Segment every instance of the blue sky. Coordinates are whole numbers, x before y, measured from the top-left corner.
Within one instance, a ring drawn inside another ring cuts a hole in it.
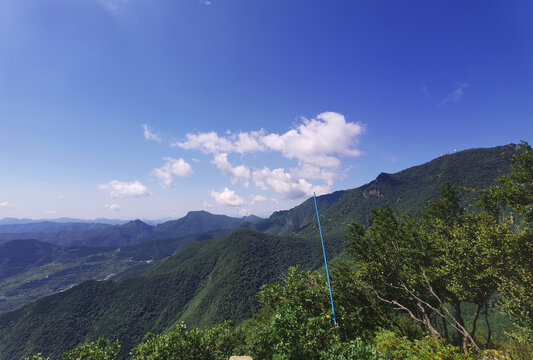
[[[433,1],[159,0],[5,0],[0,3],[0,217],[158,218],[183,216],[188,210],[204,210],[236,216],[253,213],[265,217],[274,211],[295,206],[312,194],[356,187],[374,179],[380,172],[395,172],[456,150],[530,140],[533,131],[533,4],[529,1]]]

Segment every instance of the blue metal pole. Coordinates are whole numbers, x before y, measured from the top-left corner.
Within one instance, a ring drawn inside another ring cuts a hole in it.
[[[319,218],[319,214],[317,204],[316,195],[314,192],[314,200],[317,217],[320,235],[322,246],[324,259],[326,270],[328,284],[329,288],[331,305],[332,309],[334,323],[337,328],[337,325],[334,307],[331,285],[329,276],[329,272],[327,262],[325,248],[323,238],[320,221]]]

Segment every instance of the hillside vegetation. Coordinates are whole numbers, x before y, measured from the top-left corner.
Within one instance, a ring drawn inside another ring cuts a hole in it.
[[[102,280],[117,277],[131,276],[140,272],[151,263],[167,257],[180,250],[190,242],[222,238],[230,233],[231,229],[215,230],[191,236],[148,241],[137,245],[107,248],[97,247],[62,247],[33,239],[23,240],[16,240],[0,245],[0,313],[11,310],[47,295],[66,290],[84,281],[91,280]]]
[[[114,226],[101,224],[36,222],[25,224],[0,225],[1,231],[17,231],[13,233],[0,233],[0,239],[16,239],[0,245],[0,313],[8,311],[44,296],[65,290],[83,281],[108,279],[129,270],[128,276],[137,272],[147,264],[171,255],[193,240],[199,241],[224,237],[233,229],[260,220],[256,217],[233,218],[223,215],[216,215],[203,211],[191,211],[185,217],[153,226],[137,220]],[[42,232],[33,233],[23,232],[26,225],[29,230]]]
[[[338,299],[340,333],[332,327],[326,284],[319,273],[288,270],[289,266],[300,264],[303,269],[316,269],[323,265],[318,235],[311,219],[314,210],[308,201],[289,211],[276,213],[269,219],[245,226],[273,233],[291,233],[290,237],[281,237],[250,230],[239,230],[222,239],[190,243],[182,250],[157,264],[142,267],[115,281],[87,282],[0,316],[0,354],[4,360],[40,352],[55,357],[83,342],[94,341],[100,336],[120,342],[119,357],[126,357],[147,332],[165,334],[151,335],[131,353],[134,358],[169,358],[162,354],[171,354],[175,358],[186,358],[186,350],[197,349],[198,353],[190,358],[219,359],[235,351],[245,351],[257,358],[297,359],[328,358],[383,358],[388,351],[420,351],[420,345],[436,357],[439,349],[448,351],[450,358],[470,358],[468,346],[491,348],[491,338],[486,334],[481,347],[470,329],[460,329],[477,323],[479,337],[484,328],[478,320],[485,308],[487,322],[499,313],[487,310],[487,303],[497,292],[506,296],[503,308],[516,325],[522,340],[532,325],[519,319],[529,316],[520,306],[530,294],[526,276],[504,288],[494,279],[508,279],[517,275],[486,262],[472,268],[471,283],[454,283],[454,253],[443,252],[444,238],[439,233],[462,234],[472,243],[466,243],[464,251],[479,251],[481,243],[507,252],[509,264],[517,264],[513,271],[520,271],[530,245],[514,224],[503,221],[498,209],[507,209],[503,197],[497,201],[491,191],[478,206],[488,209],[478,218],[475,212],[457,213],[455,220],[442,217],[445,226],[436,233],[439,205],[460,208],[475,197],[473,193],[458,193],[453,187],[443,194],[444,199],[424,210],[428,200],[438,198],[440,189],[448,180],[464,187],[479,188],[494,184],[494,177],[509,171],[509,160],[501,157],[501,152],[514,153],[515,145],[490,149],[476,149],[444,156],[429,163],[390,175],[380,175],[375,181],[360,188],[319,197],[326,235],[328,255],[332,258],[343,250],[344,233],[350,228],[348,249],[352,259],[333,268],[332,279]],[[383,270],[397,272],[390,275],[392,280],[408,276],[416,292],[407,295],[397,291],[399,298],[391,297],[391,288],[382,294],[377,286],[383,282],[395,284],[372,273],[380,263],[354,267],[353,259],[364,265],[365,251],[387,249],[387,239],[397,238],[403,241],[401,248],[396,245],[387,252],[368,255],[369,262],[380,257],[392,263]],[[449,316],[439,319],[434,309],[445,311],[431,294],[431,290],[442,291],[437,298],[465,309],[453,327]],[[516,247],[489,241],[491,237],[475,237],[475,225],[489,234],[504,234],[506,239],[527,245],[523,254],[516,253]],[[404,303],[402,299],[421,298],[431,306],[420,313],[420,303]],[[89,346],[118,350],[112,343],[101,340]],[[189,331],[181,325],[181,321],[206,329]],[[239,321],[249,318],[255,313],[255,318],[236,324],[221,322],[228,319]],[[473,259],[489,259],[484,252],[472,254]],[[371,207],[391,204],[384,210],[372,211]],[[263,287],[257,299],[256,294],[263,285],[277,280],[278,284]],[[512,300],[511,289],[519,290],[516,300]],[[432,244],[432,253],[426,253],[425,243]],[[515,210],[517,217],[524,216],[521,209]],[[482,276],[476,277],[476,271],[488,271]],[[425,330],[433,337],[424,340]],[[428,239],[414,244],[412,239]],[[420,266],[417,272],[408,266]],[[406,209],[416,216],[403,214]],[[349,225],[354,221],[363,225]],[[504,341],[494,336],[493,341]]]
[[[140,341],[147,331],[160,332],[180,320],[187,320],[198,325],[212,324],[229,318],[239,320],[250,317],[260,308],[254,296],[261,285],[279,278],[290,265],[301,264],[307,268],[316,268],[320,266],[320,245],[318,241],[276,237],[248,230],[238,230],[222,240],[191,243],[180,252],[147,269],[141,276],[118,281],[88,281],[64,292],[44,298],[32,304],[0,316],[0,353],[3,359],[10,359],[40,351],[56,356],[82,342],[100,335],[119,338],[127,351]]]

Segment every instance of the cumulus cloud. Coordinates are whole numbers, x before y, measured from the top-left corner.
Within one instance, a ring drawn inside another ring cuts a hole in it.
[[[364,127],[360,123],[348,122],[342,114],[331,112],[325,112],[318,115],[313,119],[302,119],[300,124],[283,133],[268,133],[263,129],[258,131],[244,132],[233,134],[229,132],[224,135],[219,135],[215,132],[210,132],[194,134],[186,134],[186,139],[172,144],[187,150],[195,149],[207,154],[214,154],[212,163],[218,167],[224,175],[229,177],[232,183],[241,183],[247,186],[252,178],[254,185],[264,190],[271,188],[280,193],[290,198],[294,198],[312,195],[313,191],[321,193],[331,188],[336,180],[342,177],[341,157],[356,157],[362,154],[358,148],[359,138],[364,133]],[[276,152],[286,159],[295,159],[299,165],[288,172],[281,168],[273,170],[265,168],[251,172],[250,168],[244,165],[233,166],[228,159],[230,153],[238,153],[242,155],[247,153],[268,151]],[[322,181],[324,185],[311,185],[312,180]]]
[[[213,205],[210,203],[206,201],[203,202],[203,207],[207,209],[213,208]]]
[[[158,142],[162,141],[161,136],[153,132],[149,129],[148,125],[145,124],[141,126],[144,128],[144,135],[145,139],[149,140],[160,141]]]
[[[271,133],[267,135],[264,130],[240,133],[235,135],[230,134],[226,137],[220,136],[214,132],[194,134],[187,134],[185,141],[173,143],[173,146],[178,146],[187,149],[196,149],[206,153],[224,153],[237,152],[242,154],[252,152],[271,150],[281,152],[285,157],[290,159],[294,158],[303,163],[314,164],[323,167],[337,167],[340,161],[332,155],[345,156],[358,156],[362,153],[355,147],[358,143],[358,138],[364,131],[363,126],[358,123],[346,122],[345,117],[339,113],[331,112],[320,113],[315,119],[302,119],[302,124],[282,134]]]
[[[253,194],[252,199],[249,204],[252,205],[253,205],[259,202],[263,202],[268,200],[265,196],[259,195],[254,195]]]
[[[182,158],[176,159],[168,157],[164,157],[163,159],[165,162],[162,167],[153,169],[151,173],[158,178],[163,186],[170,186],[172,182],[173,175],[181,177],[191,177],[194,173],[191,166]]]
[[[235,193],[236,192],[231,190],[226,187],[219,192],[212,190],[211,189],[210,194],[218,204],[222,205],[237,206],[244,204],[244,200],[243,198],[236,195]]]
[[[108,191],[109,195],[113,198],[138,197],[147,196],[151,195],[146,186],[138,181],[130,182],[122,182],[117,180],[113,180],[106,184],[98,185],[98,189]]]
[[[357,137],[363,133],[364,129],[359,123],[347,123],[343,115],[332,112],[326,112],[318,115],[316,119],[308,120],[303,118],[303,123],[295,129],[292,129],[281,135],[277,134],[269,134],[264,137],[263,141],[269,148],[280,152],[289,159],[296,158],[300,163],[316,165],[322,167],[338,167],[340,163],[339,159],[332,155],[349,156],[357,156],[362,155],[360,151],[354,147],[358,142]]]
[[[234,143],[234,147],[235,151],[242,154],[252,152],[261,152],[266,150],[266,146],[263,144],[262,139],[264,136],[264,129],[259,131],[254,131],[247,133],[242,132],[237,135],[233,137]]]
[[[457,102],[461,100],[464,94],[464,90],[469,87],[468,83],[464,82],[464,83],[457,84],[459,85],[453,90],[453,92],[446,97],[446,98],[441,101],[440,105],[445,105],[450,102]]]
[[[118,204],[114,203],[112,203],[104,205],[104,208],[106,208],[112,211],[117,212],[120,210],[120,206]]]
[[[282,194],[289,199],[295,199],[311,195],[315,192],[318,194],[328,193],[331,189],[327,186],[313,185],[303,178],[298,178],[288,173],[282,168],[271,170],[267,167],[262,168],[264,169],[254,171],[253,176],[254,184],[258,187],[264,190],[271,188],[278,193]]]
[[[209,133],[189,134],[186,135],[187,140],[182,142],[177,142],[172,145],[176,146],[186,149],[196,149],[200,150],[205,153],[210,153],[231,152],[235,150],[235,146],[231,141],[226,138],[218,136],[218,134],[214,132],[207,132]]]
[[[241,165],[233,167],[229,162],[227,153],[221,153],[219,154],[215,154],[213,159],[213,163],[221,170],[223,174],[230,177],[232,183],[241,182],[246,186],[248,186],[250,177],[251,177],[250,170],[247,166]]]
[[[251,211],[252,210],[243,208],[239,210],[239,215],[243,217],[245,216],[249,216],[251,215]]]
[[[299,167],[291,169],[291,174],[296,177],[303,178],[307,179],[320,180],[324,181],[328,186],[332,186],[335,180],[342,177],[342,174],[335,169],[325,168],[321,168],[320,166],[309,164],[304,164]]]
[[[9,208],[14,207],[11,204],[6,201],[2,202],[0,202],[0,207],[3,208]]]

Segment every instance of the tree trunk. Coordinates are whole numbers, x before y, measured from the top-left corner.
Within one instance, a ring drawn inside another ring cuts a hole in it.
[[[478,305],[475,317],[473,321],[472,330],[471,335],[474,339],[477,326],[477,322],[480,311],[484,304],[482,303],[480,304],[478,304]]]
[[[439,344],[439,340],[443,339],[441,334],[438,331],[433,325],[422,303],[417,301],[417,305],[420,310],[422,314],[422,316],[423,322],[427,329],[430,333],[434,339],[437,344]]]
[[[490,324],[488,318],[488,300],[485,304],[485,322],[486,320],[488,334],[487,335],[487,349],[490,345],[491,339],[491,329]]]

